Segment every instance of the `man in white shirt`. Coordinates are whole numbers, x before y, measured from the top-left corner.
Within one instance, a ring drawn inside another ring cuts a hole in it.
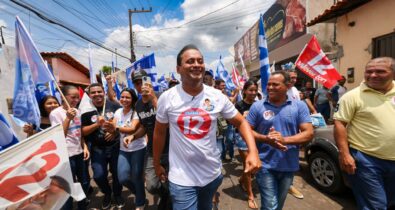
[[[297,81],[297,74],[296,70],[290,70],[289,72],[290,80],[291,78],[290,85],[290,86],[287,92],[287,95],[289,99],[294,100],[300,100],[299,92],[295,86],[295,84]]]
[[[153,144],[153,151],[154,165],[157,176],[164,182],[167,178],[165,170],[160,164],[160,158],[165,142],[166,127],[170,126],[170,134],[169,157],[170,167],[168,179],[170,183],[169,188],[174,210],[185,209],[203,209],[212,210],[212,197],[222,182],[220,152],[216,144],[217,117],[221,115],[237,128],[245,140],[249,149],[249,153],[246,159],[246,164],[245,172],[256,172],[261,166],[251,129],[248,123],[238,112],[228,98],[218,90],[202,84],[205,68],[203,56],[196,46],[187,44],[179,53],[177,57],[177,71],[181,77],[182,84],[163,93],[159,98]]]

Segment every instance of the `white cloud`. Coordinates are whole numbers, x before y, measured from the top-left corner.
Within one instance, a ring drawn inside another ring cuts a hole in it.
[[[153,23],[157,25],[161,23],[162,21],[162,15],[159,13],[158,13],[154,15],[154,18]]]
[[[7,25],[6,21],[5,21],[1,19],[0,20],[0,26],[4,26],[7,27]]]
[[[184,16],[182,19],[172,18],[167,18],[161,14],[156,14],[152,20],[154,24],[150,27],[146,27],[136,24],[132,26],[135,33],[135,50],[137,58],[155,51],[158,74],[159,76],[166,72],[174,72],[176,67],[176,55],[183,46],[190,43],[196,44],[203,51],[206,62],[206,65],[215,70],[218,56],[222,53],[225,66],[230,71],[233,58],[228,51],[254,23],[259,17],[259,13],[265,12],[275,0],[241,0],[224,9],[201,18],[199,17],[219,9],[236,1],[230,0],[225,2],[222,0],[185,0],[181,6]],[[126,56],[130,56],[129,28],[127,25],[106,30],[107,36],[104,41],[104,46],[111,46],[112,49],[117,48],[118,52]],[[92,48],[92,56],[94,60],[93,64],[95,69],[99,69],[104,65],[111,65],[111,53],[105,50],[96,48]],[[80,54],[88,55],[87,44],[85,48],[76,48],[68,49],[67,52],[72,55],[83,64],[88,67],[88,61],[87,57],[81,57]],[[118,57],[118,66],[122,69],[130,66],[130,62],[123,58]],[[162,29],[177,27],[173,29]]]

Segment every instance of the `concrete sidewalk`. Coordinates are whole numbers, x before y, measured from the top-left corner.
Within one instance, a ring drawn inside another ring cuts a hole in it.
[[[348,210],[352,210],[356,209],[355,203],[351,191],[348,191],[341,195],[336,196],[324,194],[309,184],[310,180],[306,163],[301,160],[301,170],[296,175],[294,181],[294,186],[298,188],[304,195],[305,199],[297,199],[288,194],[284,209],[287,210],[327,210],[340,210],[344,209]],[[238,183],[238,179],[242,173],[242,164],[237,160],[230,162],[225,162],[223,165],[223,171],[224,179],[218,191],[220,194],[219,210],[240,210],[249,209],[247,205],[247,197],[244,191],[243,192]],[[94,186],[94,191],[91,196],[91,202],[89,206],[90,209],[100,209],[103,196],[103,193],[98,192],[98,188]],[[121,209],[134,209],[134,195],[130,194],[124,187],[123,195],[126,201],[126,205]],[[147,192],[146,192],[148,203],[147,210],[155,210],[158,199]],[[258,206],[260,206],[260,196],[254,180],[253,181],[253,189]],[[112,207],[112,209],[117,209],[116,207]],[[91,184],[94,185],[93,179]]]

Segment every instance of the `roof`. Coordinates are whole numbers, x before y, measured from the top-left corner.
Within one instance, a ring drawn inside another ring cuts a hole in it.
[[[87,68],[68,54],[64,52],[42,52],[40,53],[43,58],[59,58],[61,59],[79,71],[89,77],[89,69]]]
[[[320,15],[311,20],[307,25],[307,26],[311,26],[316,24],[319,23],[326,22],[350,12],[355,9],[371,1],[372,0],[340,0],[332,6],[328,9],[327,9]]]

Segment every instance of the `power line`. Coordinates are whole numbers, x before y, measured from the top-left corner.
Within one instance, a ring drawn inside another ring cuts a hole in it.
[[[9,0],[12,2],[32,12],[42,19],[48,22],[59,26],[69,31],[83,39],[96,45],[111,52],[120,56],[127,59],[129,58],[125,56],[116,52],[100,43],[87,37],[65,25],[57,21],[51,19],[45,16],[36,10],[26,5],[16,1],[17,0]]]

